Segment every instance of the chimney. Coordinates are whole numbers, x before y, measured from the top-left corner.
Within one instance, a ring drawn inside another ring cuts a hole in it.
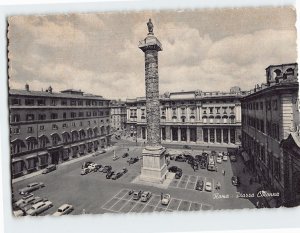
[[[29,91],[29,84],[26,83],[25,86],[25,90],[28,91]]]

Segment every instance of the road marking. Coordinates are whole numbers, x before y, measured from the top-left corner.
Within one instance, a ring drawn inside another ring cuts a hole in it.
[[[184,189],[188,188],[187,187],[187,185],[190,179],[190,174],[189,177],[187,181]]]
[[[189,201],[190,203],[188,210],[189,212],[192,204],[192,201]]]
[[[109,198],[109,202],[108,200],[104,205],[102,205],[101,209],[103,207],[115,198],[120,199],[116,196],[119,195],[123,190],[127,190],[125,189],[121,189],[119,192],[110,199]]]
[[[111,209],[121,200],[126,200],[127,201],[128,200],[122,198],[126,196],[125,195],[129,194],[128,193],[127,191],[122,197],[116,199],[120,199],[114,204],[109,208]],[[123,190],[122,189],[122,191],[123,191]],[[120,193],[120,192],[119,191],[119,193]],[[117,195],[118,195],[118,194],[117,193]],[[126,202],[126,203],[127,203],[128,202]]]
[[[178,206],[176,211],[178,211],[180,205],[182,201],[182,199],[178,199],[180,200],[180,202]]]

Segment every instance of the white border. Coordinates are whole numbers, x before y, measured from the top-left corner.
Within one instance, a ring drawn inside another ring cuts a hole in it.
[[[88,231],[105,232],[128,232],[132,233],[161,232],[181,232],[211,230],[217,231],[226,230],[247,229],[297,228],[298,229],[289,231],[281,229],[279,232],[299,232],[300,227],[300,223],[297,218],[300,214],[300,208],[286,209],[274,209],[261,211],[253,210],[217,211],[199,213],[173,213],[151,214],[112,215],[108,214],[102,215],[68,216],[61,218],[54,218],[49,217],[37,218],[26,218],[16,219],[11,216],[10,195],[9,162],[9,142],[7,95],[7,90],[6,31],[6,17],[10,15],[31,14],[37,14],[75,12],[97,12],[121,10],[178,9],[178,8],[221,7],[261,6],[263,5],[274,6],[290,4],[294,4],[296,1],[289,0],[285,1],[275,0],[249,0],[239,1],[219,0],[196,1],[192,0],[154,1],[147,0],[143,1],[90,0],[90,3],[80,3],[80,0],[56,0],[50,1],[44,0],[2,0],[6,3],[0,1],[0,28],[1,32],[0,37],[1,44],[0,45],[0,106],[1,110],[0,119],[0,164],[2,172],[0,174],[0,186],[4,192],[0,192],[0,232],[11,233],[20,232],[24,233],[29,232],[33,233],[38,232],[48,233],[49,232],[84,232]],[[269,231],[266,230],[257,232],[278,232],[273,230]],[[299,9],[299,2],[297,2],[297,9]],[[49,5],[48,3],[58,3]]]

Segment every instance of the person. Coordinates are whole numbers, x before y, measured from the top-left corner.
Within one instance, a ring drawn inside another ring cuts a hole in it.
[[[215,171],[217,172],[218,171],[218,167],[216,165],[215,167]]]
[[[163,198],[163,193],[161,191],[161,201]]]
[[[221,187],[221,186],[220,182],[217,182],[217,187],[219,191]]]

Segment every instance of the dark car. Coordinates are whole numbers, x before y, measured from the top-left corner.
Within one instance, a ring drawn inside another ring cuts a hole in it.
[[[186,160],[187,160],[185,156],[181,155],[177,155],[179,156],[176,156],[175,161],[182,162],[186,162]]]
[[[125,158],[129,156],[129,154],[127,152],[123,154],[122,157],[123,158]]]
[[[202,169],[206,169],[207,165],[208,164],[204,161],[201,161],[200,164],[200,168]]]
[[[112,167],[107,165],[107,166],[104,167],[102,172],[105,173],[107,173],[111,171],[112,169]]]
[[[240,181],[239,177],[235,176],[233,176],[231,180],[233,185],[235,186],[239,186],[240,185]]]
[[[103,165],[97,164],[95,166],[94,172],[97,172],[102,166]]]
[[[42,174],[46,174],[57,169],[56,165],[54,164],[52,164],[50,165],[44,169],[44,172],[43,170]]]
[[[169,168],[168,171],[174,173],[175,173],[179,170],[182,170],[180,168],[176,166],[173,166]]]
[[[194,157],[192,155],[188,154],[184,154],[183,156],[189,161],[190,160],[194,160]]]
[[[108,173],[107,171],[106,178],[107,179],[113,178],[111,177],[114,175],[114,171],[109,171]]]
[[[119,178],[124,174],[120,172],[115,173],[117,174],[113,174],[112,178],[111,176],[112,180],[115,180]]]
[[[198,180],[196,184],[196,185],[195,189],[201,191],[203,191],[204,183],[204,181],[202,180]]]
[[[129,164],[133,164],[137,162],[138,161],[140,160],[136,157],[132,158],[131,158],[127,161]]]
[[[127,168],[123,168],[122,171],[123,175],[124,174],[128,172],[128,169]]]
[[[182,175],[182,170],[177,170],[175,174],[175,178],[178,179],[180,179]]]
[[[236,162],[237,160],[236,156],[234,155],[230,155],[230,161],[232,162]]]

